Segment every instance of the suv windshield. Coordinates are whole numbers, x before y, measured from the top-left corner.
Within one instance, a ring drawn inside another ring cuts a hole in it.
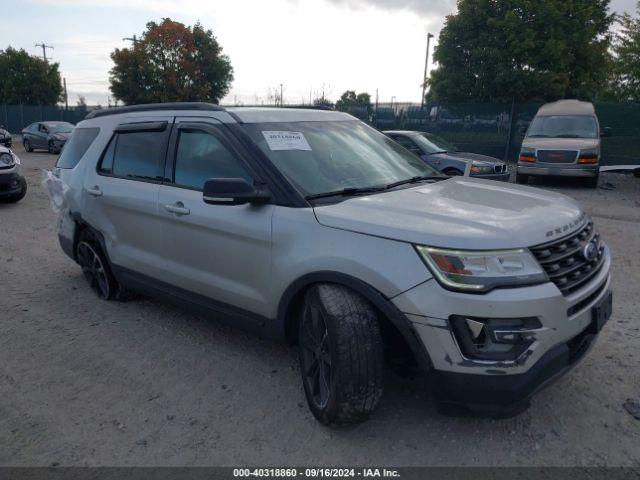
[[[69,123],[48,123],[46,124],[45,124],[47,128],[50,133],[69,133],[73,131],[74,125],[73,125]]]
[[[416,135],[413,139],[426,153],[430,154],[452,152],[458,151],[457,147],[449,143],[443,139],[435,135],[428,133],[421,133],[420,135]]]
[[[395,183],[409,181],[418,177],[440,176],[440,174],[420,159],[383,134],[359,121],[344,121],[324,122],[267,123],[245,124],[245,131],[280,171],[306,196],[316,196],[324,193],[355,189],[376,189],[388,187]]]
[[[535,138],[598,138],[598,130],[595,118],[591,116],[579,116],[547,116],[534,118],[529,128],[527,136]]]

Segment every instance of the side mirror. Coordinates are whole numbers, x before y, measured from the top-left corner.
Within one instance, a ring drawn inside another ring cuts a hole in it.
[[[208,204],[219,205],[238,205],[250,203],[259,204],[267,203],[270,199],[268,192],[258,189],[249,183],[245,179],[237,178],[214,178],[206,181],[203,190],[203,201]]]
[[[611,127],[604,127],[601,131],[600,136],[603,137],[611,137],[612,135],[612,131]]]

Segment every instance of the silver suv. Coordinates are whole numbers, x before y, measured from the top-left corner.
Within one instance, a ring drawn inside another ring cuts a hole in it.
[[[310,409],[321,423],[335,425],[363,421],[376,409],[383,391],[383,367],[386,358],[394,364],[400,359],[421,367],[440,406],[454,412],[465,409],[498,414],[519,412],[536,390],[571,367],[583,356],[611,313],[610,254],[590,219],[573,200],[557,193],[478,179],[444,177],[388,137],[345,113],[315,110],[228,108],[190,103],[123,107],[93,113],[77,126],[61,156],[56,171],[66,197],[58,231],[64,251],[80,265],[92,289],[103,299],[123,298],[131,290],[169,300],[220,320],[298,345],[301,377]]]

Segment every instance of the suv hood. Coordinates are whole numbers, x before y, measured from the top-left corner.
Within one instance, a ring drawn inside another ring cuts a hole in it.
[[[522,148],[540,149],[574,150],[589,149],[599,147],[599,139],[587,139],[581,138],[577,139],[573,138],[525,138],[522,145]]]
[[[318,222],[325,226],[412,243],[447,248],[480,250],[528,247],[544,243],[569,233],[583,224],[586,219],[580,208],[572,199],[563,195],[534,188],[465,177],[456,177],[445,181],[377,194],[352,198],[336,204],[314,207]]]

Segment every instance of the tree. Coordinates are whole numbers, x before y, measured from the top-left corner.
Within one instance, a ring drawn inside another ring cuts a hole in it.
[[[9,104],[17,104],[50,105],[55,104],[60,100],[62,93],[62,86],[58,63],[50,63],[30,55],[23,49],[19,50],[9,47],[5,50],[0,52],[0,103]]]
[[[614,39],[613,49],[614,57],[611,62],[611,82],[607,97],[614,100],[625,102],[640,102],[640,18],[635,18],[626,13],[617,18],[620,28]],[[637,15],[640,16],[640,1],[637,5]]]
[[[334,104],[329,99],[325,97],[324,92],[320,97],[316,97],[313,101],[313,105],[316,106],[320,107],[333,108]]]
[[[135,104],[180,101],[204,101],[217,103],[228,93],[233,77],[233,70],[229,58],[222,53],[222,48],[218,43],[211,30],[205,30],[199,22],[191,28],[165,17],[160,24],[149,22],[141,39],[135,42],[131,48],[117,49],[110,55],[115,65],[110,72],[110,89],[114,97],[126,104]]]
[[[87,104],[86,99],[87,98],[82,95],[78,95],[77,106],[86,108]]]
[[[371,97],[368,93],[364,93],[356,94],[356,91],[347,90],[342,94],[340,98],[336,103],[336,108],[342,110],[348,109],[350,107],[362,107],[366,108],[367,112],[371,110]]]
[[[614,17],[608,13],[609,0],[473,0],[458,0],[458,14],[448,16],[433,57],[440,67],[432,73],[429,83],[431,87],[429,99],[444,101],[490,101],[499,102],[560,99],[566,97],[592,99],[606,82],[608,51],[610,40],[609,28]]]

